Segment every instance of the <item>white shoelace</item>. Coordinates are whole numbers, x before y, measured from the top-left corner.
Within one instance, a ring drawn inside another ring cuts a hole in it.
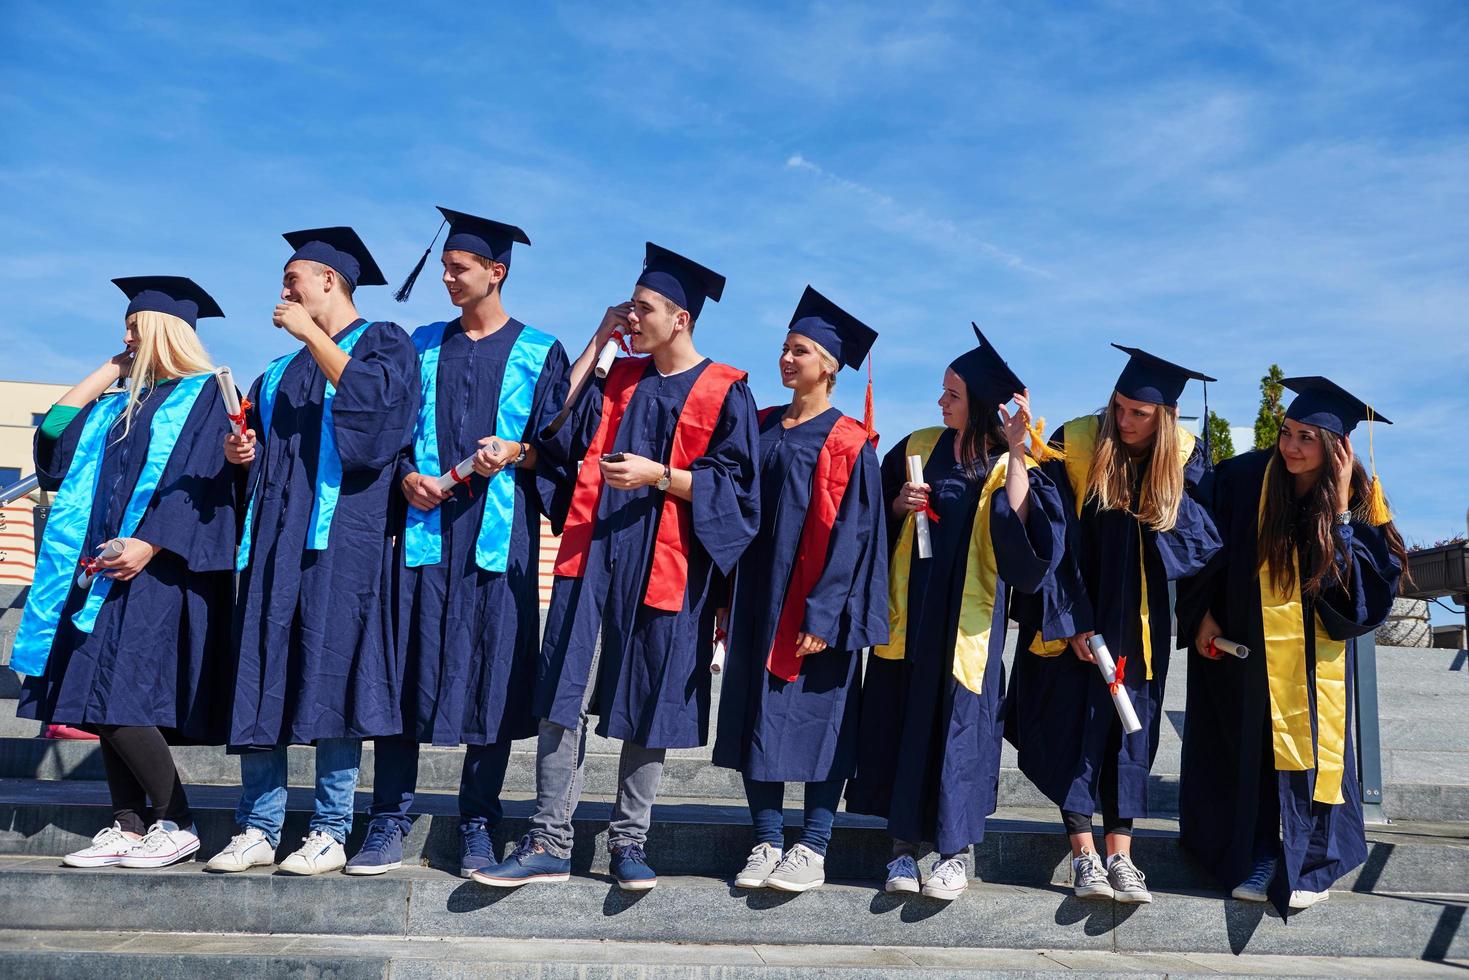
[[[965,867],[962,861],[956,857],[938,862],[930,874],[930,882],[936,882],[943,887],[953,887],[965,882]]]
[[[98,832],[92,839],[92,847],[98,847],[115,844],[119,842],[125,842],[136,845],[139,841],[134,841],[123,833],[118,825],[115,824]]]
[[[149,831],[135,849],[142,854],[150,854],[161,851],[166,848],[173,848],[174,844],[167,830],[161,827],[155,827]]]
[[[265,840],[263,834],[252,834],[249,830],[233,836],[224,852],[242,852],[254,843]]]
[[[1128,859],[1123,857],[1113,862],[1112,869],[1124,891],[1139,890],[1145,890],[1145,875]]]
[[[1107,882],[1107,875],[1098,858],[1094,852],[1088,852],[1073,862],[1076,886],[1084,887]]]
[[[781,859],[781,853],[768,843],[762,843],[753,850],[743,872],[752,872],[759,871],[773,857],[778,863]]]

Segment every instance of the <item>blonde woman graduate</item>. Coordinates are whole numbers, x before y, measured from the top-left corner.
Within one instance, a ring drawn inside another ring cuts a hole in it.
[[[97,732],[115,817],[87,846],[64,857],[67,866],[159,868],[187,858],[199,848],[187,799],[169,749],[169,742],[222,744],[227,736],[234,552],[239,484],[218,450],[231,424],[208,357],[195,332],[198,319],[224,316],[213,299],[188,278],[157,276],[113,280],[128,298],[123,350],[71,388],[47,414],[35,437],[35,463],[40,485],[55,495],[10,666],[26,676],[17,710],[20,716]],[[130,382],[124,391],[107,392],[120,378]]]
[[[826,855],[843,786],[856,764],[861,650],[887,640],[887,559],[880,469],[868,424],[845,416],[831,404],[830,394],[841,366],[860,368],[878,334],[808,286],[789,325],[778,362],[783,385],[792,390],[791,403],[759,412],[760,529],[737,565],[729,635],[730,650],[723,672],[714,764],[742,772],[756,840],[746,867],[736,875],[735,886],[801,892],[824,884]],[[797,842],[785,849],[782,805],[787,781],[804,782],[805,819]]]
[[[1020,770],[1059,807],[1071,843],[1073,884],[1077,897],[1138,904],[1152,901],[1144,875],[1131,860],[1132,819],[1147,816],[1147,785],[1160,734],[1172,625],[1168,583],[1198,572],[1219,548],[1219,538],[1204,506],[1192,497],[1206,469],[1207,452],[1178,422],[1178,400],[1189,380],[1215,380],[1135,348],[1115,346],[1130,355],[1103,412],[1066,422],[1053,438],[1045,467],[1061,490],[1068,520],[1066,558],[1042,596],[1019,611],[1020,631],[1007,711],[1006,735],[1017,747]],[[1088,642],[1096,635],[1103,639],[1116,665],[1116,681],[1105,680]],[[1113,688],[1130,701],[1141,728],[1125,733]],[[1103,815],[1107,861],[1104,865],[1093,843],[1092,815],[1100,809]]]
[[[1180,822],[1184,846],[1207,865],[1238,900],[1275,902],[1283,915],[1324,901],[1333,883],[1367,857],[1354,743],[1357,638],[1373,631],[1389,614],[1406,555],[1377,481],[1356,458],[1350,434],[1363,421],[1370,422],[1389,423],[1366,404],[1324,377],[1300,377],[1282,383],[1297,394],[1287,410],[1276,445],[1220,463],[1213,482],[1212,506],[1225,546],[1207,570],[1180,590],[1179,644],[1192,644],[1183,755]],[[1224,650],[1242,643],[1250,653],[1242,659]]]
[[[894,844],[885,890],[894,893],[914,892],[949,901],[968,887],[964,851],[984,838],[986,818],[995,811],[1002,731],[1003,651],[1010,594],[1042,588],[1061,558],[1066,520],[1058,490],[1024,451],[1030,419],[1027,389],[975,326],[979,346],[956,359],[943,374],[943,426],[918,430],[899,442],[883,459],[882,474],[890,536],[889,642],[874,649],[867,660],[863,686],[857,772],[847,791],[848,811],[884,816]],[[925,842],[939,852],[923,881],[916,861]],[[926,520],[932,557],[920,550],[919,514]],[[908,476],[908,457],[918,456],[922,474],[917,481]],[[1003,406],[1014,399],[1013,414]]]

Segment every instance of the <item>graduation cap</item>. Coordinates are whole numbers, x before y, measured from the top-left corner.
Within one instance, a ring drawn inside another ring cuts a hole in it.
[[[950,364],[950,368],[963,379],[968,389],[969,397],[988,407],[997,407],[1011,400],[1013,394],[1025,391],[1025,385],[1015,374],[973,321],[971,326],[980,345],[961,355]]]
[[[1368,422],[1369,460],[1371,468],[1371,482],[1369,494],[1369,521],[1375,526],[1386,525],[1392,518],[1375,465],[1375,455],[1372,442],[1372,423],[1393,424],[1390,420],[1376,413],[1372,407],[1327,378],[1320,376],[1304,376],[1282,379],[1281,385],[1297,394],[1285,412],[1285,418],[1325,429],[1343,437],[1349,436],[1358,423]]]
[[[1280,384],[1297,394],[1287,409],[1285,417],[1306,424],[1321,427],[1340,436],[1347,436],[1361,421],[1370,421],[1391,425],[1390,421],[1374,411],[1372,407],[1325,377],[1317,376],[1303,376],[1283,379]]]
[[[282,236],[295,250],[286,264],[299,260],[312,261],[327,265],[341,275],[354,290],[358,285],[386,285],[386,281],[366,246],[354,230],[345,226],[287,232]]]
[[[1213,383],[1217,379],[1170,362],[1140,349],[1112,343],[1113,347],[1130,355],[1130,360],[1121,373],[1114,387],[1117,392],[1128,398],[1148,403],[1176,407],[1179,397],[1190,379]]]
[[[664,296],[689,313],[691,321],[697,319],[706,299],[720,301],[726,281],[725,277],[680,255],[647,241],[643,271],[636,283]]]
[[[448,225],[450,230],[442,251],[458,250],[471,253],[505,265],[508,272],[513,244],[531,245],[530,240],[524,231],[516,226],[438,206],[443,219],[431,243],[395,295],[397,302],[405,302],[410,295],[416,279],[424,267],[440,232]]]
[[[855,369],[860,367],[878,336],[876,332],[842,309],[809,285],[804,290],[787,330],[805,336],[823,347],[841,364]]]
[[[126,315],[130,316],[136,312],[153,311],[168,314],[183,320],[192,328],[197,329],[197,318],[224,317],[223,311],[208,293],[189,278],[176,276],[141,276],[119,278],[112,280],[130,300]]]

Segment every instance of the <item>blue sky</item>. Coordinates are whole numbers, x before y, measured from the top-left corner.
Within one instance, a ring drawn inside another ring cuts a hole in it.
[[[1039,411],[1054,423],[1102,404],[1122,361],[1108,341],[1138,345],[1220,377],[1210,404],[1238,426],[1251,424],[1265,367],[1330,375],[1399,422],[1378,439],[1379,466],[1409,538],[1431,539],[1462,530],[1469,497],[1469,329],[1469,6],[1457,2],[1347,3],[464,4],[423,7],[407,4],[48,4],[7,0],[0,46],[0,98],[7,136],[0,151],[0,285],[12,299],[2,327],[6,378],[69,381],[116,348],[123,305],[110,277],[154,273],[191,275],[213,292],[230,316],[203,327],[212,353],[246,379],[287,346],[269,321],[288,229],[346,223],[358,228],[396,286],[435,232],[437,203],[522,224],[536,245],[518,252],[506,299],[512,313],[580,347],[607,304],[625,299],[649,237],[728,274],[726,300],[707,309],[697,337],[705,353],[748,367],[761,402],[779,397],[773,361],[794,302],[809,281],[883,333],[876,354],[880,427],[892,438],[937,418],[933,404],[944,364],[970,344],[969,320],[977,320],[1030,386]],[[402,307],[382,288],[359,293],[363,313],[411,326],[448,315],[431,276]],[[861,384],[854,374],[837,391],[842,407],[860,413]]]

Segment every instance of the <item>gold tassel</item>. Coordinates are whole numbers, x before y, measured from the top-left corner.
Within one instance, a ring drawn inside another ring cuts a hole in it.
[[[1369,405],[1367,411],[1367,419],[1369,439],[1369,461],[1372,473],[1368,504],[1368,522],[1376,528],[1391,522],[1392,516],[1381,482],[1375,467],[1375,454],[1373,444],[1373,429],[1374,413]]]
[[[1035,420],[1029,429],[1031,439],[1030,454],[1036,461],[1041,463],[1064,460],[1065,456],[1063,452],[1049,446],[1044,436],[1045,420],[1043,417]]]

